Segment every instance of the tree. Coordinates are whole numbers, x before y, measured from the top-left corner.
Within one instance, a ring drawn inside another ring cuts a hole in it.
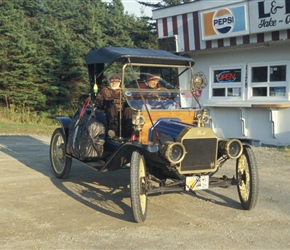
[[[0,61],[0,89],[1,87],[0,98],[5,101],[5,106],[9,108],[11,104],[21,107],[28,107],[33,110],[40,106],[41,108],[45,103],[45,97],[39,90],[37,84],[34,83],[34,60],[36,52],[36,45],[32,43],[27,37],[25,32],[30,27],[28,27],[24,17],[24,11],[18,10],[11,2],[7,1],[1,6],[0,19],[1,26],[0,31],[1,56]]]
[[[32,110],[53,112],[58,109],[75,109],[74,104],[80,95],[88,92],[87,71],[84,59],[86,54],[92,49],[104,46],[113,46],[155,48],[157,44],[154,26],[147,17],[138,18],[133,15],[124,14],[124,8],[121,0],[114,0],[110,3],[105,3],[100,0],[2,0],[0,4],[0,100],[7,108],[11,103],[18,107],[24,107]]]
[[[107,22],[105,31],[104,32],[106,36],[107,44],[108,45],[113,46],[117,46],[132,47],[135,45],[130,37],[129,31],[132,27],[132,25],[129,21],[129,19],[125,17],[123,3],[119,0],[112,0],[112,3],[107,4],[107,10],[108,10],[106,18]]]
[[[132,29],[130,29],[130,36],[134,43],[134,46],[140,48],[146,48],[155,49],[157,48],[156,35],[156,30],[155,23],[151,23],[150,20],[151,20],[149,17],[143,16],[139,18],[137,18],[131,17],[132,19],[132,24],[135,20],[135,22]]]

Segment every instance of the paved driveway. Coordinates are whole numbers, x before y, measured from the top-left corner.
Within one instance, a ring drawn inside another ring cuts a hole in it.
[[[127,187],[129,183],[129,173],[128,169],[105,173],[99,173],[74,162],[69,177],[63,181],[55,178],[50,166],[49,155],[49,137],[23,136],[0,136],[0,249],[24,249],[140,249],[283,249],[290,249],[290,153],[286,153],[274,148],[254,148],[258,160],[260,175],[260,191],[258,203],[255,209],[250,211],[245,211],[241,208],[238,198],[238,194],[235,185],[227,189],[217,188],[199,192],[197,196],[184,192],[150,196],[147,219],[145,223],[138,224],[134,222],[130,202],[130,193]],[[233,161],[222,170],[231,177],[235,171]]]

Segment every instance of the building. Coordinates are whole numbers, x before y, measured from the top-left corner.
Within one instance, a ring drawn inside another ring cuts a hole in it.
[[[211,127],[220,137],[240,137],[259,140],[264,144],[281,146],[290,145],[290,0],[260,0],[242,1],[224,0],[214,1],[200,0],[177,6],[153,10],[153,17],[157,24],[158,39],[160,48],[181,54],[187,54],[194,58],[196,63],[194,68],[195,72],[202,71],[207,77],[208,85],[203,91],[200,101],[208,110],[211,117]]]

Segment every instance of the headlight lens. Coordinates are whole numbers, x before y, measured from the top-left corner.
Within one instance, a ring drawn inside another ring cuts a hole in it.
[[[132,123],[137,126],[144,125],[145,121],[144,116],[143,118],[142,114],[138,113],[137,114],[133,114],[132,119]]]
[[[165,142],[164,146],[163,147],[164,157],[171,163],[177,164],[177,163],[181,162],[184,158],[186,153],[185,148],[182,143],[176,142]]]
[[[233,140],[229,140],[221,141],[219,143],[219,150],[221,154],[225,154],[228,157],[232,159],[236,159],[240,157],[243,151],[243,147],[242,142],[236,139],[231,139]]]
[[[133,114],[132,117],[132,123],[134,126],[134,130],[136,131],[140,131],[142,130],[145,123],[145,119],[140,110],[138,110],[137,113]]]

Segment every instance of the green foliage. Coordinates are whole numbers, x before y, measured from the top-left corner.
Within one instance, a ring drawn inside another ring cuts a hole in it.
[[[43,112],[69,114],[75,111],[80,96],[88,91],[87,71],[84,59],[86,54],[92,49],[104,46],[111,46],[157,48],[155,29],[147,16],[140,18],[132,15],[124,14],[124,8],[121,0],[114,0],[110,3],[105,3],[99,0],[0,0],[0,7],[0,105],[10,110],[21,110],[21,114],[29,112],[34,112],[39,115]],[[27,121],[23,117],[20,121]]]
[[[34,74],[34,59],[36,55],[36,44],[31,43],[25,32],[27,28],[24,11],[20,11],[15,8],[11,2],[7,2],[4,6],[3,11],[1,11],[1,15],[0,24],[1,22],[0,35],[1,52],[0,59],[0,89],[1,87],[0,98],[4,101],[6,106],[13,104],[18,106],[35,108],[36,104],[40,106],[45,105],[45,96],[39,92],[37,84],[33,82]]]

